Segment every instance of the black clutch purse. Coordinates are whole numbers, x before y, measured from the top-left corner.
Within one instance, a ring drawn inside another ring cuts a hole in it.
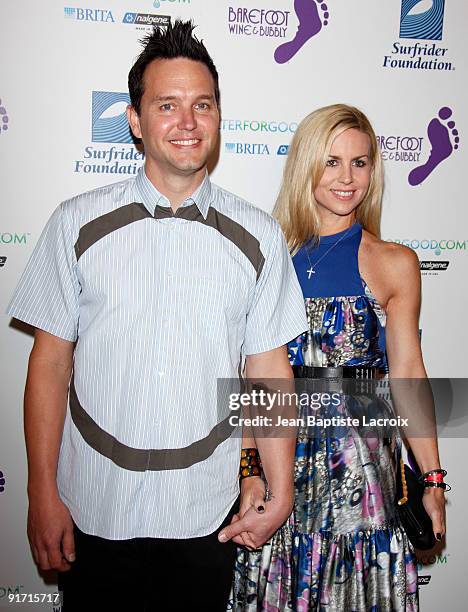
[[[405,464],[401,458],[397,472],[397,495],[396,500],[397,512],[401,523],[409,539],[415,548],[422,550],[426,550],[430,549],[434,546],[436,541],[433,533],[432,522],[423,505],[422,499],[424,492],[424,486],[419,481],[417,476],[408,465]]]

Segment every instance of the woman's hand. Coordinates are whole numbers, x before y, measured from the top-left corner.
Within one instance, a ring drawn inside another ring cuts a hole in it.
[[[446,532],[445,515],[445,506],[446,502],[443,488],[430,487],[426,487],[423,496],[423,505],[432,522],[433,530],[436,540],[440,541]]]
[[[250,476],[252,477],[242,478],[240,486],[241,493],[239,513],[238,514],[241,519],[247,511],[252,507],[257,511],[263,512],[264,508],[266,489],[265,482],[258,476]]]
[[[265,508],[265,499],[266,489],[265,482],[258,476],[250,476],[252,477],[242,478],[240,487],[241,491],[239,512],[233,516],[232,523],[239,521],[250,509],[254,509],[258,513],[263,513]],[[234,538],[233,541],[250,549],[256,548],[251,536],[246,530]]]
[[[224,543],[231,540],[239,544],[244,544],[250,549],[257,549],[264,545],[285,522],[290,515],[293,505],[293,496],[292,492],[277,497],[273,496],[270,500],[264,503],[265,510],[261,513],[252,506],[247,510],[241,519],[238,514],[234,516],[231,524],[223,529],[218,536],[219,541]]]

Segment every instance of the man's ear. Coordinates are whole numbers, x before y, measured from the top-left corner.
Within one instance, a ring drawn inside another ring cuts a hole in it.
[[[141,139],[142,137],[139,117],[136,111],[132,105],[128,105],[126,111],[127,119],[133,134],[136,138]]]

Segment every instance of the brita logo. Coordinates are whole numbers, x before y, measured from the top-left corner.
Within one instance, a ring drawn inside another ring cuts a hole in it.
[[[71,19],[79,21],[104,22],[110,22],[114,23],[115,20],[111,11],[102,9],[95,9],[71,7],[64,7],[64,17],[67,19]]]
[[[133,141],[126,116],[126,108],[130,101],[129,93],[117,92],[92,91],[92,142],[125,143],[131,144]]]
[[[445,0],[402,0],[400,24],[400,38],[418,39],[427,40],[442,40],[444,18]]]
[[[227,153],[232,153],[240,155],[269,155],[270,153],[268,145],[261,143],[250,143],[230,142],[226,142],[225,145],[225,149]]]

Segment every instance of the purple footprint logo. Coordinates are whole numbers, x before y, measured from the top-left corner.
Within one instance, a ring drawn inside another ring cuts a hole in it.
[[[4,475],[2,471],[0,471],[0,493],[3,493],[5,489],[5,480]]]
[[[424,164],[413,169],[410,173],[408,177],[409,184],[413,186],[419,185],[426,180],[433,171],[459,147],[460,138],[454,120],[447,121],[452,115],[452,110],[448,107],[444,107],[439,110],[438,117],[433,118],[428,125],[427,132],[431,147],[431,151],[428,159]]]
[[[0,134],[7,130],[8,130],[8,124],[9,120],[6,109],[5,108],[2,104],[1,98],[0,100],[0,115],[1,119],[0,126]]]
[[[323,26],[328,25],[329,14],[327,5],[321,0],[294,0],[294,9],[299,21],[299,25],[295,36],[291,41],[284,43],[277,47],[274,54],[274,58],[277,63],[282,64],[288,61],[294,57],[307,41],[320,32]],[[319,13],[319,6],[322,14],[322,18]]]

